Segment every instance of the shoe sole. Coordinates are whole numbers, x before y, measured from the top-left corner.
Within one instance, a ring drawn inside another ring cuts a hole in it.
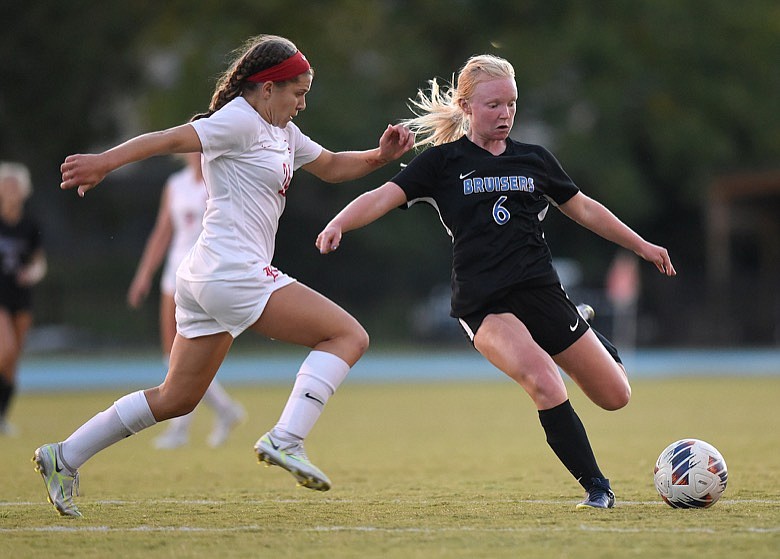
[[[613,508],[615,506],[608,506],[604,507],[588,504],[582,503],[580,503],[576,505],[576,509],[582,510],[589,509],[595,509],[604,510]]]
[[[286,462],[274,454],[259,447],[255,447],[258,463],[264,463],[268,466],[279,466],[292,474],[297,480],[299,485],[306,488],[318,491],[328,491],[331,487],[329,480],[320,477],[297,466],[295,460],[290,460]]]
[[[615,502],[614,496],[607,504],[606,506],[602,506],[591,504],[587,502],[581,502],[576,505],[576,508],[580,510],[587,509],[609,509],[614,508]]]

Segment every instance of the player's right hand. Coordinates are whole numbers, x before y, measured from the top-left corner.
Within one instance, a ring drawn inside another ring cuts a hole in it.
[[[95,187],[98,183],[102,181],[106,174],[103,168],[100,155],[88,154],[75,154],[67,157],[61,166],[62,181],[59,187],[64,190],[76,188],[79,196],[83,197],[87,191]]]
[[[148,295],[151,287],[150,282],[147,277],[137,276],[132,282],[127,294],[127,302],[130,307],[135,309],[139,308]]]

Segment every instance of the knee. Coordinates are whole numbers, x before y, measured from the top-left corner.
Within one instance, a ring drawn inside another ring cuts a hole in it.
[[[537,363],[528,363],[521,367],[516,367],[509,371],[505,371],[514,381],[521,385],[536,404],[542,408],[549,407],[551,402],[558,402],[562,398],[566,398],[566,391],[565,386],[557,368],[548,366],[547,362],[541,361]]]
[[[336,355],[346,362],[351,366],[355,364],[367,351],[369,344],[369,335],[361,325],[355,320],[349,327],[343,328],[331,337],[325,339],[312,347],[316,349],[332,353]]]
[[[180,416],[188,414],[194,410],[197,406],[200,401],[199,398],[190,397],[186,397],[181,399],[177,401],[177,406],[174,410],[174,417]]]
[[[362,326],[358,325],[353,330],[350,337],[350,342],[353,348],[354,353],[358,359],[364,355],[368,349],[370,342],[369,336],[366,330]]]
[[[188,414],[196,408],[202,398],[202,394],[198,394],[188,391],[188,392],[175,395],[171,400],[171,405],[172,417],[176,417]]]
[[[369,345],[369,336],[367,332],[359,322],[354,317],[348,316],[349,320],[344,321],[330,339],[337,342],[352,355],[357,359],[361,357],[367,350]]]
[[[526,386],[526,390],[533,399],[536,404],[548,408],[551,402],[559,402],[563,399],[569,398],[562,378],[556,368],[555,370],[548,370],[532,376],[529,380]]]
[[[158,421],[169,419],[185,415],[193,411],[200,401],[200,397],[196,394],[172,390],[164,385],[162,385],[156,388],[156,398],[153,398],[154,404],[153,412]]]
[[[608,411],[616,411],[623,408],[629,403],[631,396],[631,387],[627,384],[620,389],[613,390],[604,401],[599,406]]]

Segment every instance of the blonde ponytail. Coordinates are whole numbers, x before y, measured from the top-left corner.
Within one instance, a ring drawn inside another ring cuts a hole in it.
[[[469,120],[460,105],[460,101],[470,99],[477,84],[485,80],[510,77],[515,78],[514,69],[508,61],[493,55],[476,55],[469,59],[458,74],[457,85],[453,85],[454,80],[441,88],[435,78],[429,81],[430,88],[427,93],[424,89],[418,90],[416,99],[410,99],[409,108],[416,116],[401,122],[409,127],[415,135],[415,147],[443,144],[457,140],[468,132]]]

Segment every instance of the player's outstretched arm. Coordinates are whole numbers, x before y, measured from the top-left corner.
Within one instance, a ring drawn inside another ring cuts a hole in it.
[[[176,153],[201,152],[202,148],[199,137],[191,125],[185,124],[165,130],[140,135],[100,154],[78,154],[67,156],[61,167],[62,181],[60,186],[62,190],[77,188],[79,196],[83,196],[103,180],[107,174],[126,164],[143,160],[152,156]]]
[[[648,242],[619,219],[608,209],[600,203],[580,192],[559,207],[562,212],[577,223],[587,228],[606,239],[634,252],[643,259],[655,265],[660,272],[668,276],[675,276],[676,272],[671,262],[668,252],[665,248]]]
[[[407,201],[405,192],[396,184],[392,182],[388,182],[374,190],[364,193],[355,199],[333,218],[318,236],[315,244],[322,254],[326,254],[337,249],[344,233],[367,225],[380,218],[392,209],[400,206]]]
[[[405,154],[413,146],[414,137],[411,131],[403,125],[388,125],[379,140],[379,147],[364,151],[350,151],[334,152],[324,149],[318,158],[302,167],[306,171],[329,183],[337,183],[360,178]]]

